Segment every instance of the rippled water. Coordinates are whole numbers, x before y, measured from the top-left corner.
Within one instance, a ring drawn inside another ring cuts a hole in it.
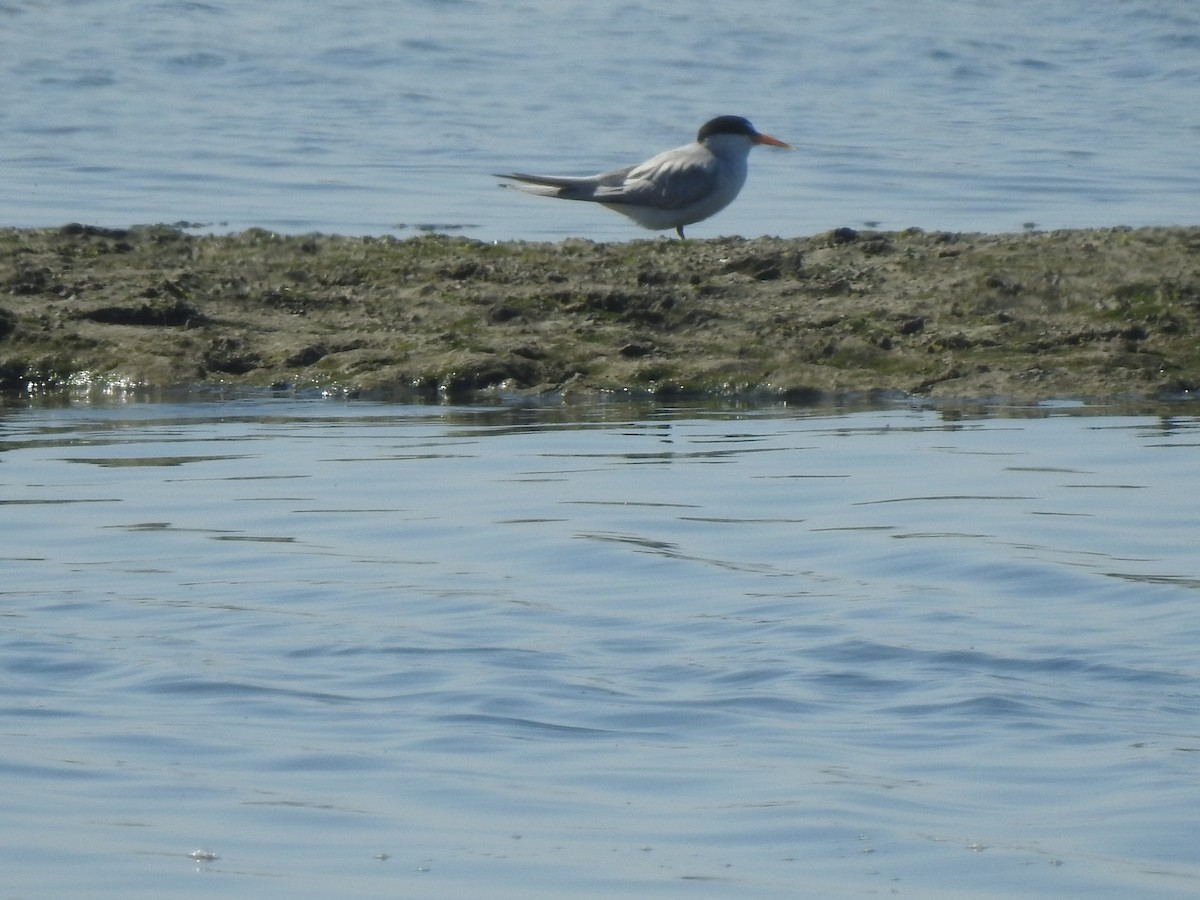
[[[1153,0],[1092,4],[1063,0],[860,2],[761,0],[752,4],[546,2],[487,3],[480,0],[301,0],[279,3],[0,0],[0,73],[3,77],[0,225],[192,223],[219,230],[258,226],[289,232],[389,233],[398,226],[450,228],[484,239],[587,237],[620,241],[648,235],[608,211],[498,191],[490,172],[519,170],[585,173],[634,162],[687,140],[711,114],[738,112],[798,147],[797,154],[757,151],[743,197],[692,236],[780,234],[790,236],[874,222],[885,228],[1013,231],[1033,222],[1042,228],[1195,223],[1200,135],[1200,11],[1194,0]]]
[[[428,407],[257,399],[0,411],[0,760],[5,896],[572,897],[654,896],[1187,897],[1200,891],[1195,810],[1200,799],[1200,570],[1195,490],[1200,423],[1187,406],[1146,414],[1061,406],[979,412],[913,408],[861,411],[634,407]]]

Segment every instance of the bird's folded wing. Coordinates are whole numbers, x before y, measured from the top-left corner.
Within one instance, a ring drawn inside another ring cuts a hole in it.
[[[667,210],[686,208],[711,194],[717,176],[713,167],[698,165],[694,160],[667,157],[654,159],[620,173],[623,177],[619,183],[608,182],[606,176],[618,173],[605,173],[604,180],[596,189],[593,199],[601,203],[638,205]]]

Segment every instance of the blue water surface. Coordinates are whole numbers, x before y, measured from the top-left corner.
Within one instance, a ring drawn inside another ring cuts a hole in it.
[[[1053,405],[1022,409],[888,408],[858,411],[620,405],[461,407],[247,397],[217,402],[73,405],[0,411],[0,774],[5,897],[695,897],[1192,897],[1200,890],[1196,845],[1200,775],[1200,573],[1194,484],[1200,433],[1188,406],[1137,411]]]
[[[261,227],[288,233],[411,234],[423,229],[446,230],[488,240],[586,238],[623,241],[649,234],[605,210],[499,191],[491,172],[523,171],[584,174],[633,163],[686,141],[712,115],[736,113],[796,146],[799,152],[755,151],[749,184],[733,207],[691,230],[692,237],[810,234],[845,225],[999,232],[1038,228],[1196,224],[1200,132],[1200,8],[1191,0],[1080,3],[1069,0],[859,2],[761,0],[755,4],[629,3],[457,0],[300,0],[278,3],[5,0],[0,6],[1,225],[23,227],[78,221],[105,226],[181,222],[216,231]]]

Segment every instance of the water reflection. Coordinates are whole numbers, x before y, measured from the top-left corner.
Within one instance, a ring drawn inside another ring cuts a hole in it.
[[[254,892],[267,877],[296,897],[349,893],[359,897],[493,895],[536,897],[664,894],[705,885],[758,897],[797,897],[818,880],[833,897],[908,883],[930,894],[970,894],[979,883],[981,853],[997,894],[1168,895],[1200,886],[1192,843],[1194,711],[1200,700],[1197,522],[1190,494],[1197,420],[1186,407],[1009,409],[997,417],[899,402],[852,413],[824,407],[607,404],[467,407],[245,396],[228,402],[10,407],[0,419],[0,553],[5,630],[0,637],[9,788],[0,804],[16,843],[7,878],[49,897],[86,878],[124,896],[159,896],[177,889],[178,863],[202,846],[206,873]]]

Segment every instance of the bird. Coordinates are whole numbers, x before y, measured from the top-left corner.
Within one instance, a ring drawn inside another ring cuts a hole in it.
[[[758,132],[747,118],[733,115],[721,115],[706,122],[699,130],[694,142],[661,153],[639,164],[587,176],[554,176],[519,173],[497,174],[493,176],[515,183],[502,185],[537,195],[597,203],[630,218],[639,225],[650,230],[675,229],[681,240],[685,238],[684,227],[707,219],[731,203],[744,185],[747,175],[747,156],[753,147],[761,144],[792,150],[791,145],[769,135]]]

